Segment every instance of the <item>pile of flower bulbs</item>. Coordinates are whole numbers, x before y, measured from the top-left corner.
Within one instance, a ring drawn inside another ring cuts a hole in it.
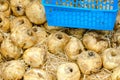
[[[48,26],[46,19],[45,12],[43,5],[39,3],[42,0],[0,0],[0,80],[120,80],[120,11],[118,14],[115,26],[115,29],[112,31],[100,31],[81,29],[76,29],[62,28],[54,26]]]

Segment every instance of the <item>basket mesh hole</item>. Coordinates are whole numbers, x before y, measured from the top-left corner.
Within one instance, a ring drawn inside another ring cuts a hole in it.
[[[113,6],[110,6],[110,10],[113,10]]]
[[[73,1],[76,2],[76,0]]]
[[[90,4],[86,7],[89,8],[90,8]]]
[[[110,4],[114,4],[114,1],[112,0],[110,2]]]
[[[101,3],[100,5],[100,9],[104,8],[103,7]]]
[[[46,4],[48,4],[48,1],[46,0]]]
[[[93,3],[92,6],[93,10],[95,7],[95,5]]]
[[[95,4],[98,4],[98,0],[94,1],[97,3]]]
[[[98,9],[98,5],[97,6],[96,4],[95,9]]]
[[[74,4],[74,7],[76,7],[76,4]]]
[[[102,0],[99,1],[102,2]]]
[[[72,6],[72,2],[70,2],[70,6]]]
[[[94,0],[91,1],[94,2]]]
[[[58,1],[56,1],[56,5],[58,5]]]
[[[66,3],[64,2],[61,4],[64,6],[66,6]]]
[[[80,0],[83,2],[84,2],[84,0]]]
[[[91,0],[88,0],[88,2],[91,2]]]
[[[78,3],[78,7],[80,7],[80,3]]]
[[[106,9],[109,10],[109,4],[107,4]]]
[[[106,1],[108,0],[103,0],[103,3],[106,4]]]
[[[50,4],[54,3],[56,5],[63,6],[76,7],[83,8],[94,9],[107,10],[113,10],[114,8],[114,0],[46,0],[46,3]]]

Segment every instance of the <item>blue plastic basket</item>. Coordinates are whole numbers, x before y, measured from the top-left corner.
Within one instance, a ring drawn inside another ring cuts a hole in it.
[[[117,14],[118,10],[118,0],[42,0],[42,4],[44,5],[46,13],[46,15],[49,27],[50,26],[58,26],[62,27],[77,28],[93,29],[98,30],[113,30],[116,19]]]

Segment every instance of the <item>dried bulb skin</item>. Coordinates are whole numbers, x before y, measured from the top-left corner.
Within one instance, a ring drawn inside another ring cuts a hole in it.
[[[9,2],[10,2],[10,0],[6,0]]]
[[[100,69],[100,72],[93,74],[92,74],[85,76],[86,77],[82,80],[111,80],[111,72],[110,71],[106,69],[102,69],[101,71]]]
[[[68,41],[69,41],[70,37],[66,34],[62,32],[55,32],[57,33],[52,33],[48,38],[48,43],[47,41],[48,49],[51,53],[52,53],[56,54],[60,52],[63,52],[63,50]]]
[[[47,33],[43,27],[35,26],[32,27],[33,31],[37,34],[36,35],[38,38],[36,45],[37,46],[38,46],[44,43],[47,39],[48,34]]]
[[[79,80],[81,76],[80,70],[79,70],[78,66],[74,63],[63,63],[65,64],[61,64],[58,68],[57,73],[57,80]]]
[[[18,28],[17,26],[11,34],[11,39],[15,45],[16,45],[21,48],[26,49],[31,47],[34,46],[37,40],[37,38],[36,33],[31,29],[33,28],[29,28],[24,26],[19,26]]]
[[[96,77],[99,76],[98,79],[98,80],[102,79],[103,80],[111,80],[111,72],[110,71],[106,69],[102,69],[100,72],[96,73]]]
[[[103,31],[99,30],[101,31],[95,31],[100,34],[104,34],[105,35],[110,33],[110,31],[102,30]]]
[[[0,44],[3,40],[3,35],[0,31]]]
[[[120,12],[119,10],[116,20],[115,29],[118,30],[116,29],[120,29]]]
[[[53,80],[53,77],[45,71],[40,69],[33,68],[27,71],[26,72],[24,76],[24,80]]]
[[[0,3],[0,12],[3,12],[7,10],[9,6],[9,5],[7,1],[8,0],[1,0]]]
[[[9,61],[4,63],[2,67],[2,76],[4,80],[20,80],[23,76],[25,72],[25,65],[23,61],[17,60],[12,60],[14,61]]]
[[[120,29],[119,29],[115,31],[113,35],[113,39],[112,39],[114,43],[117,43],[115,44],[120,45]]]
[[[32,23],[37,24],[43,24],[46,20],[45,11],[43,5],[39,3],[41,2],[38,1],[34,1],[32,2],[27,6],[26,11],[26,15]]]
[[[3,61],[2,58],[1,52],[0,54],[0,63]]]
[[[47,21],[44,25],[45,29],[47,29],[49,31],[60,30],[62,28],[60,27],[52,26],[48,26],[48,25]]]
[[[116,49],[120,50],[120,46],[119,45]]]
[[[28,49],[24,52],[23,59],[26,63],[32,67],[39,67],[43,65],[46,59],[47,52],[45,48],[43,47],[37,48],[39,47],[33,47]]]
[[[108,46],[108,42],[104,40],[100,39],[99,35],[97,33],[93,32],[88,32],[90,33],[86,33],[83,37],[83,43],[86,48],[93,51],[97,52],[101,52],[107,48]],[[91,47],[91,45],[92,45],[92,46]]]
[[[67,29],[66,33],[79,39],[81,39],[86,30],[84,29]]]
[[[0,13],[2,13],[7,17],[9,17],[11,13],[9,2],[6,0],[0,0]]]
[[[118,68],[113,69],[113,72],[111,76],[112,80],[120,80],[120,66],[116,67]]]
[[[10,0],[10,4],[12,11],[15,16],[23,16],[25,13],[25,9],[30,2],[30,0]]]
[[[3,80],[2,75],[2,69],[3,63],[1,61],[0,66],[0,80]]]
[[[64,51],[68,56],[71,60],[76,60],[78,55],[84,50],[84,47],[81,41],[78,39],[74,37],[71,37],[71,38],[65,47]]]
[[[112,70],[110,69],[113,69],[119,65],[120,65],[120,50],[119,50],[115,48],[109,48],[105,50],[102,54],[102,59],[104,68]]]
[[[10,26],[11,32],[13,32],[15,28],[21,26],[31,28],[32,27],[32,23],[26,18],[28,17],[22,16],[21,17],[17,17],[12,20],[11,19]]]
[[[1,54],[8,60],[14,59],[18,59],[22,54],[22,49],[13,44],[10,38],[11,37],[8,37],[4,39],[1,45],[1,49],[0,47],[1,51]]]
[[[0,13],[0,30],[2,30],[4,32],[8,32],[9,30],[10,22],[8,18],[2,13]]]
[[[2,76],[1,78],[0,76],[0,80],[3,80]]]
[[[102,66],[102,62],[101,58],[96,52],[90,51],[83,51],[79,56],[77,60],[77,62],[82,73],[85,74],[90,74],[96,72],[98,72]]]

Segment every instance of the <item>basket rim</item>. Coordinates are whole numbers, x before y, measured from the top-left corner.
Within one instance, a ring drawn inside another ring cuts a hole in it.
[[[94,9],[82,8],[75,7],[71,7],[67,6],[68,7],[64,6],[58,6],[60,5],[55,6],[57,5],[47,4],[43,2],[46,0],[42,0],[42,3],[44,7],[54,7],[58,8],[71,9],[76,9],[81,10],[94,11],[100,11],[113,12],[117,12],[119,10],[118,5],[116,9],[110,10],[106,10]]]

